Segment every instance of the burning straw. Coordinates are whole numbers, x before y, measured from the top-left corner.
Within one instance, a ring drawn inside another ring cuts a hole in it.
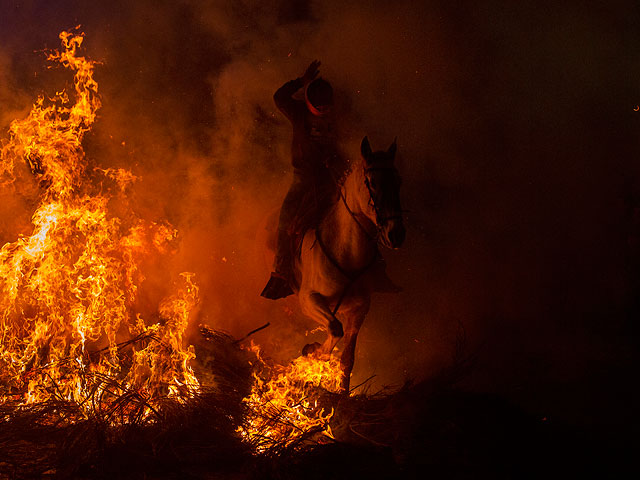
[[[252,345],[251,349],[255,352],[257,361],[252,392],[243,400],[249,410],[242,425],[238,427],[238,431],[253,447],[259,453],[277,454],[282,451],[301,448],[314,438],[333,439],[330,424],[334,411],[327,400],[326,393],[339,393],[342,374],[342,370],[337,358],[320,359],[311,357],[299,357],[285,367],[277,365],[269,366],[263,359],[257,346]]]

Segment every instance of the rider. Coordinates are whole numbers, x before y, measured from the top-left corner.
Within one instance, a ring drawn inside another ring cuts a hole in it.
[[[261,295],[271,299],[283,298],[293,293],[291,286],[293,280],[292,265],[293,249],[291,245],[292,234],[299,233],[294,231],[302,213],[313,222],[318,220],[320,216],[329,205],[336,190],[336,182],[345,172],[347,166],[338,152],[333,111],[333,90],[330,83],[318,76],[320,63],[316,60],[311,63],[302,76],[286,83],[275,92],[274,97],[275,104],[291,122],[293,129],[292,151],[293,181],[281,207],[278,228],[276,253],[273,272]],[[304,88],[304,101],[294,98],[295,94]]]

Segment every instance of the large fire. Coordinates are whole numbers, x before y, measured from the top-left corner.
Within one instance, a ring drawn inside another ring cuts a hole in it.
[[[39,97],[27,118],[14,121],[0,151],[0,187],[18,189],[19,182],[38,183],[39,200],[32,217],[33,231],[0,248],[0,403],[11,401],[21,405],[57,400],[78,404],[87,415],[96,412],[113,424],[149,419],[163,398],[187,399],[201,388],[189,362],[196,357],[192,346],[185,348],[184,337],[191,311],[198,301],[198,289],[190,273],[182,273],[182,287],[161,302],[152,318],[144,318],[136,306],[139,286],[144,279],[139,266],[144,258],[165,252],[178,233],[169,225],[146,222],[130,212],[125,220],[110,213],[109,201],[124,194],[136,178],[129,170],[90,168],[82,146],[83,136],[90,130],[101,104],[93,75],[95,62],[78,55],[84,34],[61,32],[62,49],[48,54],[48,60],[74,72],[73,93],[60,91],[51,98]],[[238,432],[260,452],[277,445],[287,447],[313,431],[331,436],[329,425],[334,410],[320,407],[313,389],[339,391],[342,372],[337,359],[317,359],[301,357],[286,367],[267,368],[258,353],[258,371],[251,394],[244,401],[250,412]]]
[[[10,126],[9,139],[2,145],[0,171],[4,188],[10,188],[21,179],[15,171],[27,161],[33,175],[28,181],[39,183],[40,199],[32,218],[33,232],[4,245],[0,251],[0,379],[2,400],[19,398],[24,404],[57,399],[90,406],[97,404],[86,399],[99,398],[101,408],[126,393],[134,393],[148,411],[160,396],[183,394],[199,386],[187,362],[195,355],[182,344],[190,310],[197,301],[198,291],[189,274],[184,274],[184,287],[160,304],[158,310],[160,320],[150,324],[135,309],[137,290],[142,278],[138,266],[143,256],[155,253],[176,234],[171,227],[147,223],[135,218],[126,222],[110,214],[108,204],[111,196],[87,180],[89,173],[101,175],[124,191],[136,177],[126,170],[96,169],[89,171],[81,140],[91,126],[101,105],[93,74],[95,63],[77,54],[83,35],[64,31],[60,36],[63,49],[48,54],[48,60],[74,72],[74,92],[70,95],[63,90],[50,99],[40,96],[26,119],[14,121]],[[120,349],[119,343],[133,338],[141,339]]]

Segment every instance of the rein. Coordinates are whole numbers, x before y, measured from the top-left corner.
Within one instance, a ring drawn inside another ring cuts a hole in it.
[[[343,268],[334,257],[322,239],[320,227],[316,228],[316,240],[323,253],[331,263],[348,281],[339,298],[332,312],[334,317],[351,287],[356,281],[362,275],[374,264],[380,255],[377,245],[379,230],[375,237],[371,235],[365,227],[359,221],[356,214],[352,211],[347,202],[342,187],[339,190],[340,197],[346,209],[358,226],[369,240],[376,244],[376,250],[369,263],[362,268],[354,272],[350,272]],[[371,192],[369,192],[372,202]]]
[[[375,237],[370,234],[367,230],[360,222],[357,218],[357,216],[350,208],[347,203],[346,198],[341,187],[339,191],[340,196],[345,207],[356,223],[367,237],[373,242],[378,243],[378,236],[379,232],[376,227],[377,233]],[[373,200],[371,196],[371,192],[369,192],[371,201]],[[374,208],[375,210],[375,203]]]
[[[390,170],[394,167],[369,167],[364,170],[365,176],[365,183],[369,196],[369,204],[372,205],[376,215],[376,235],[374,236],[370,233],[358,219],[356,214],[352,211],[347,202],[343,189],[339,187],[339,195],[346,209],[358,226],[369,240],[376,245],[375,252],[368,264],[362,268],[354,272],[350,272],[344,269],[334,257],[325,244],[321,237],[320,225],[316,229],[316,240],[323,253],[331,263],[348,281],[339,298],[332,312],[334,317],[351,287],[356,281],[362,275],[374,264],[380,255],[377,245],[380,232],[380,224],[389,220],[402,218],[400,214],[382,218],[377,207],[367,174],[368,172],[376,170]],[[334,177],[334,183],[339,184]]]
[[[343,276],[347,278],[348,282],[342,292],[332,312],[334,317],[351,287],[356,281],[362,275],[374,264],[380,255],[377,248],[369,263],[362,268],[354,272],[350,272],[344,269],[334,257],[328,249],[328,248],[323,241],[321,235],[319,226],[316,230],[316,240],[323,253],[331,263]]]

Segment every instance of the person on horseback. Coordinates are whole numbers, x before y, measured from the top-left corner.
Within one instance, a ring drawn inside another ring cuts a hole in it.
[[[320,218],[331,202],[338,189],[337,181],[343,176],[346,170],[346,164],[338,151],[333,110],[333,90],[329,82],[318,76],[320,63],[316,59],[308,67],[302,76],[286,83],[278,89],[274,95],[275,104],[291,122],[293,130],[292,151],[293,181],[281,207],[277,235],[277,244],[273,272],[261,295],[270,299],[283,298],[293,293],[292,284],[294,280],[292,272],[294,249],[291,241],[306,228],[312,227]],[[304,99],[293,98],[302,89],[304,89]]]

